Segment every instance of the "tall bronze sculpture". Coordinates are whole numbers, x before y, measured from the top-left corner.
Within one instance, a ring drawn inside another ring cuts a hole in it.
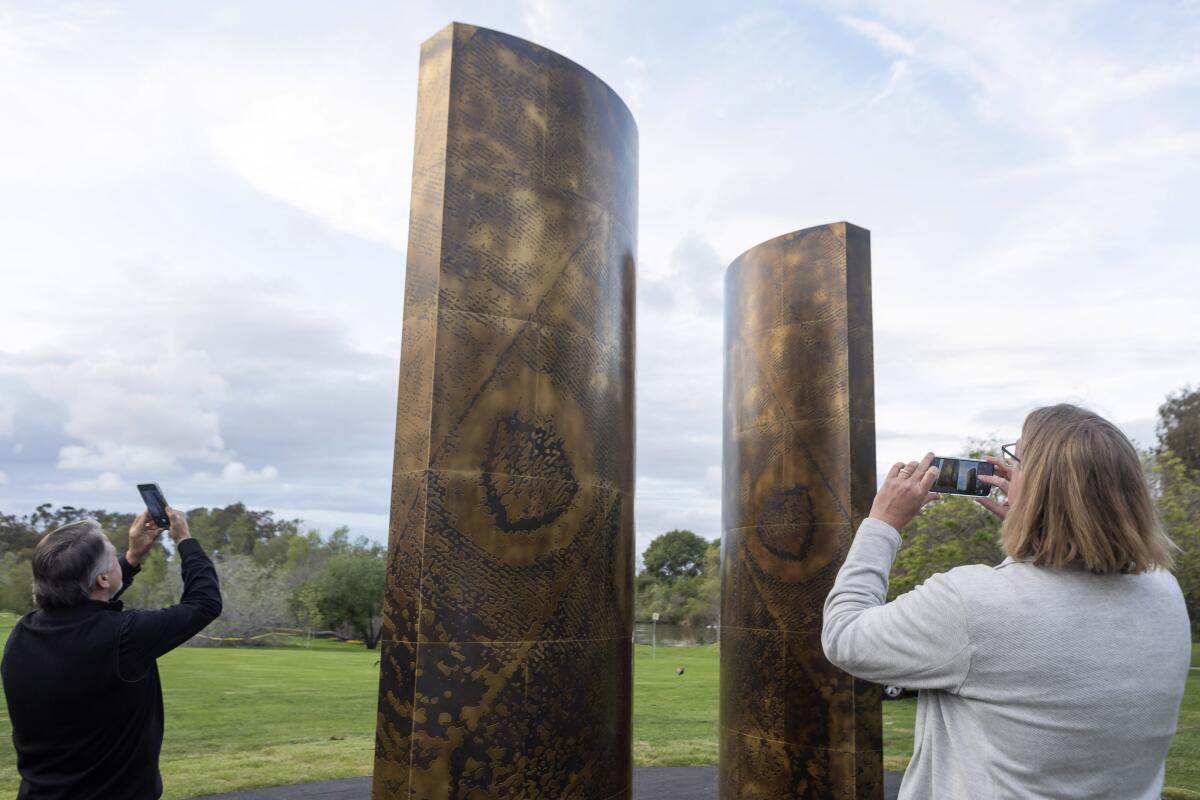
[[[880,688],[839,671],[824,658],[820,639],[822,607],[859,522],[868,514],[876,487],[869,232],[844,222],[789,233],[748,250],[730,265],[726,275],[723,547],[722,551],[720,787],[723,800],[802,798],[815,800],[883,798]]]
[[[637,132],[630,112],[614,92],[583,68],[539,46],[497,32],[454,23],[423,43],[407,268],[373,797],[384,798],[629,798],[631,789],[631,666],[634,458],[634,294],[637,200]]]

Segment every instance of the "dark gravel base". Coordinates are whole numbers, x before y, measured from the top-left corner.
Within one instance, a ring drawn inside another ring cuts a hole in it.
[[[648,767],[634,769],[634,800],[716,800],[718,788],[718,770],[714,767]],[[370,800],[371,778],[354,778],[341,780],[252,790],[206,797],[199,800]],[[896,800],[902,773],[885,773],[885,800]]]

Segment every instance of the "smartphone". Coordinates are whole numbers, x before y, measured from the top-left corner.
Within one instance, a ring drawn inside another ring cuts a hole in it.
[[[986,461],[945,457],[935,457],[931,465],[939,470],[938,476],[931,488],[934,492],[980,497],[987,496],[993,487],[989,484],[978,480],[978,475],[994,475],[994,465]]]
[[[155,483],[139,484],[138,489],[154,522],[163,530],[170,529],[170,521],[166,512],[167,502],[159,486]]]

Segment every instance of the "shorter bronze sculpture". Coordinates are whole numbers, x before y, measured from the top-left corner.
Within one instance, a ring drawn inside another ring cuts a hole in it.
[[[824,657],[820,640],[822,606],[859,522],[868,514],[876,486],[869,232],[846,222],[793,232],[753,247],[730,265],[726,275],[724,461],[724,498],[722,555],[720,787],[723,800],[754,798],[882,798],[881,689],[834,668]]]

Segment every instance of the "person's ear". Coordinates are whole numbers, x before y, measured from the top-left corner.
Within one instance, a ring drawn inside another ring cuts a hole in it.
[[[107,591],[110,587],[110,581],[107,573],[101,573],[97,579],[97,585],[102,589]]]

